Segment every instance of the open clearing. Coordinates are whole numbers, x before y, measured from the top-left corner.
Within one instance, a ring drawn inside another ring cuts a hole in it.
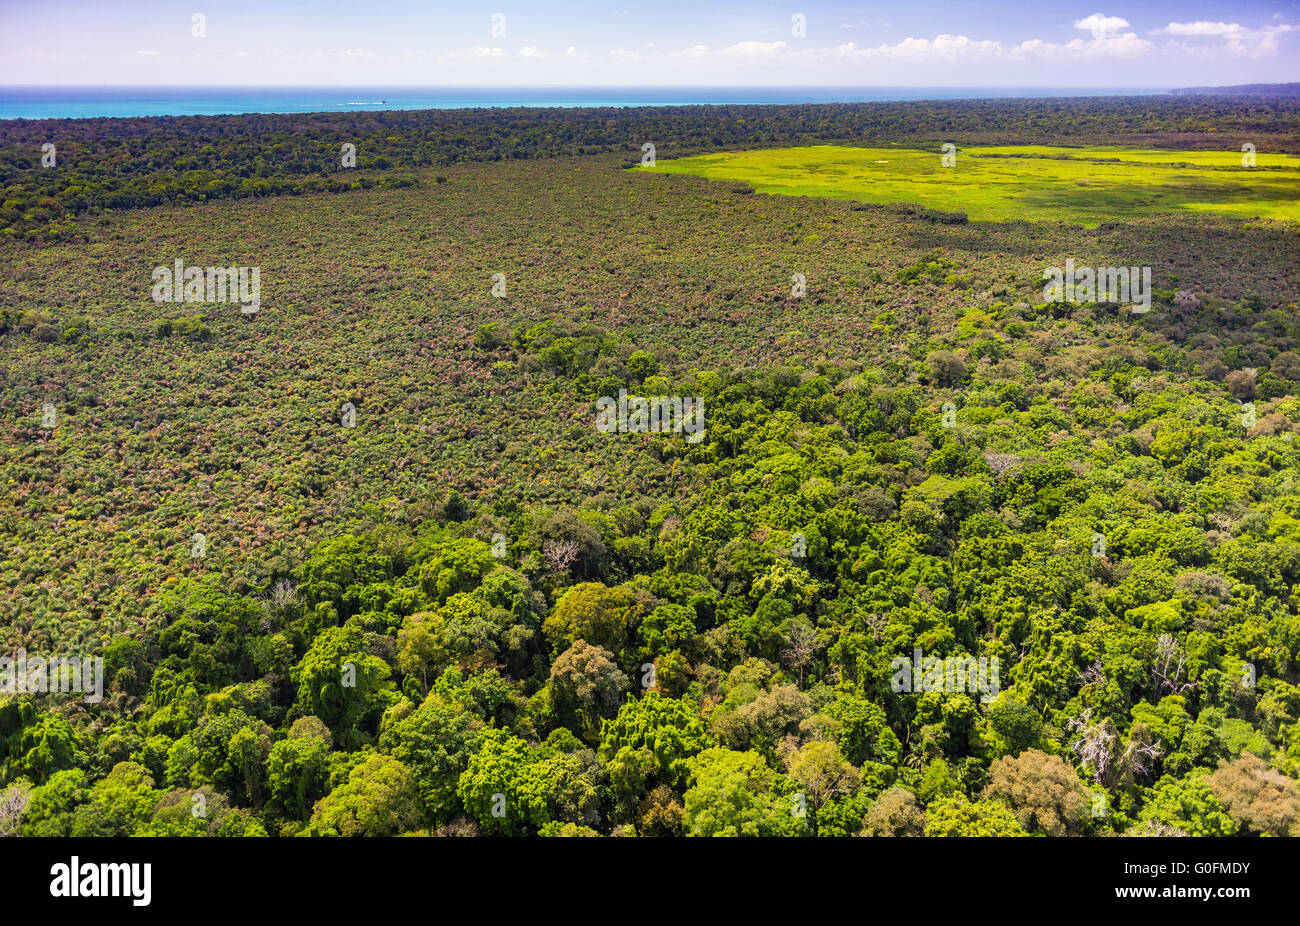
[[[940,152],[898,148],[864,148],[827,145],[718,153],[665,161],[639,169],[745,182],[761,193],[837,197],[880,203],[916,203],[933,209],[965,212],[972,221],[1068,221],[1090,226],[1151,214],[1205,211],[1243,218],[1300,220],[1300,156],[1258,153],[1255,168],[1243,167],[1241,151],[1184,151],[1094,146],[1074,148],[1035,146],[977,147],[958,149],[954,166],[943,167]]]

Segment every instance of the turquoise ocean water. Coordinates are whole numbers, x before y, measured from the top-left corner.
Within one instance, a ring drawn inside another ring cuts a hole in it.
[[[942,87],[693,88],[604,88],[286,87],[7,87],[0,87],[0,119],[24,119],[211,115],[246,113],[289,113],[499,107],[612,107],[723,104],[775,104],[960,99],[1108,96],[1164,93],[1162,88]]]

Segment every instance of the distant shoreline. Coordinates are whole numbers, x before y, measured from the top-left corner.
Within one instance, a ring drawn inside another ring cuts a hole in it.
[[[1172,92],[1169,88],[1073,87],[671,87],[600,88],[586,87],[324,87],[4,86],[0,88],[0,120],[27,119],[130,118],[385,111],[532,108],[605,108],[715,105],[778,105],[1007,99],[1043,99],[1163,95]]]
[[[1169,91],[1172,96],[1225,96],[1280,99],[1293,99],[1300,98],[1300,82],[1295,83],[1274,83],[1233,85],[1229,86],[1177,88]]]

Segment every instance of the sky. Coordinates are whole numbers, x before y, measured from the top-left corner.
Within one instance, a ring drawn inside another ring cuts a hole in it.
[[[426,0],[180,0],[0,0],[0,85],[581,86],[1178,87],[1300,81],[1300,0],[1085,0],[969,0],[884,2],[676,0],[589,2],[554,0],[437,3]]]

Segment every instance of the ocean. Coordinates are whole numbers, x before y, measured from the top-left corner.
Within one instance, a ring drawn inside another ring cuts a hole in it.
[[[1143,95],[1166,93],[1166,88],[942,87],[689,87],[631,88],[553,87],[539,88],[361,87],[58,87],[0,86],[0,119],[175,116],[263,113],[349,112],[360,111],[521,107],[617,107],[724,104],[772,104]]]

